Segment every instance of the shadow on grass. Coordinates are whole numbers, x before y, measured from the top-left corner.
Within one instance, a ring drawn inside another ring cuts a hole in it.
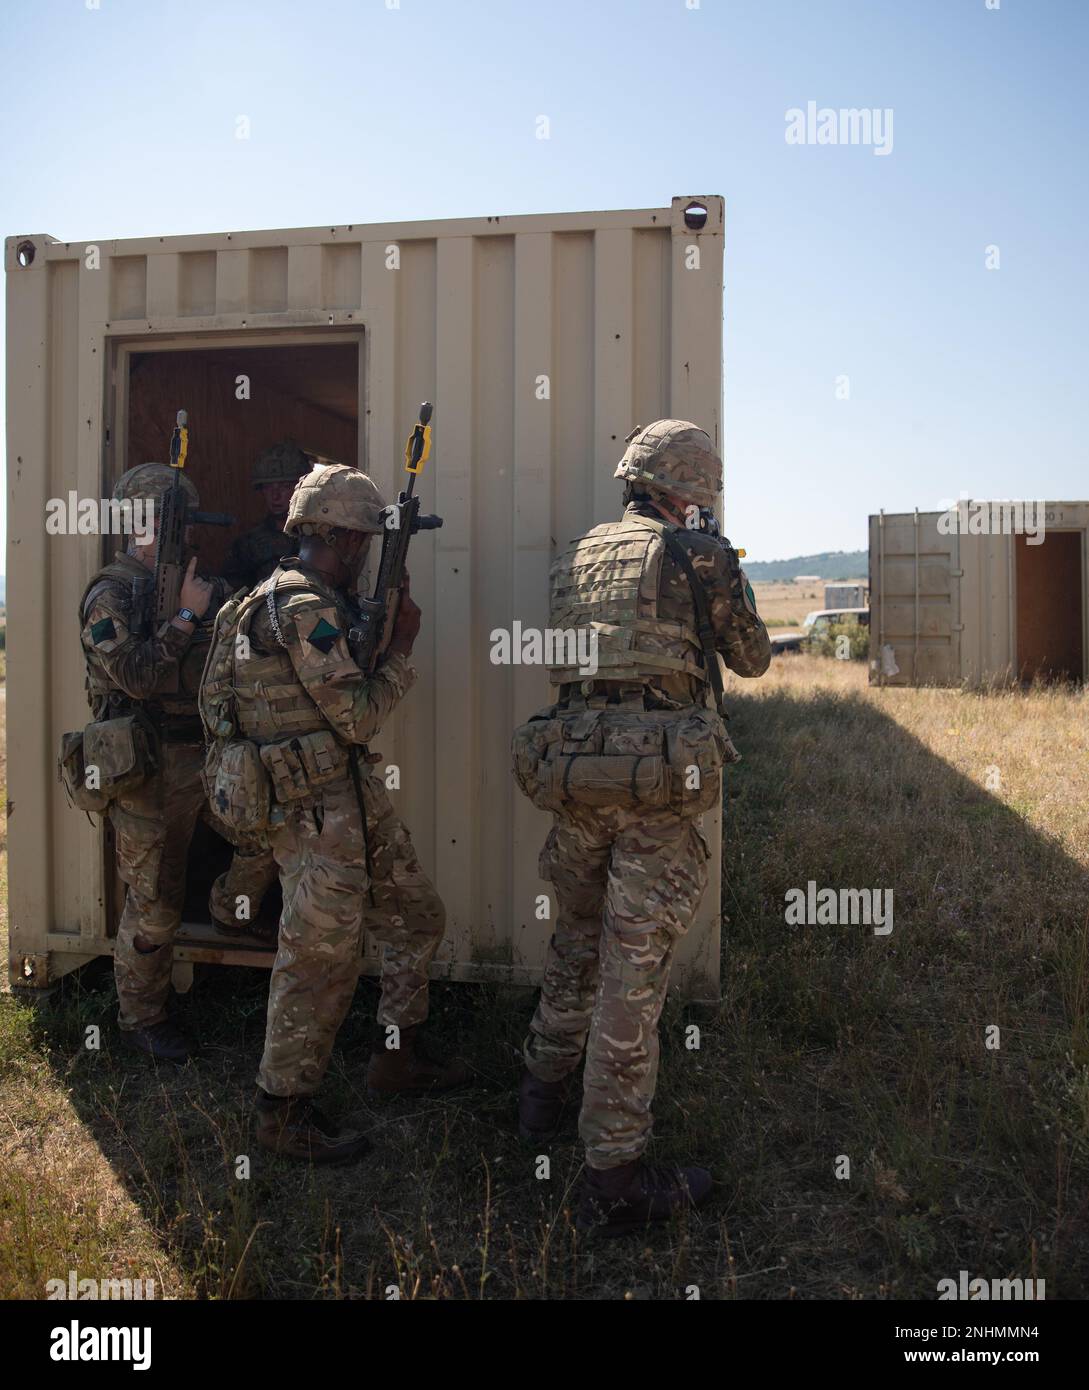
[[[514,1132],[512,1104],[532,992],[494,986],[436,985],[430,1031],[440,1045],[470,1058],[481,1084],[460,1096],[370,1105],[361,1089],[377,995],[373,981],[362,982],[321,1098],[332,1113],[364,1120],[374,1130],[375,1152],[357,1168],[315,1172],[264,1156],[249,1136],[254,1077],[263,1039],[267,978],[262,972],[206,968],[180,1006],[185,1025],[204,1045],[199,1061],[180,1071],[159,1069],[121,1050],[108,965],[90,967],[39,1020],[54,1068],[86,1125],[199,1295],[218,1297],[424,1297],[680,1298],[695,1283],[702,1297],[935,1297],[937,1280],[950,1276],[1045,1277],[1048,1297],[1083,1297],[1089,1287],[1087,1144],[1089,1137],[1086,923],[1089,877],[1063,850],[931,753],[873,704],[853,696],[736,696],[732,728],[746,759],[730,776],[726,830],[724,1002],[717,1010],[666,1009],[654,1157],[707,1162],[718,1180],[713,1206],[682,1223],[605,1246],[578,1242],[567,1214],[580,1163],[572,1109],[546,1178]],[[821,886],[894,890],[894,931],[883,938],[864,926],[785,926],[783,894],[812,880]],[[82,1046],[87,1024],[106,1024],[99,1053]],[[699,1049],[686,1047],[685,1024],[700,1024]],[[992,1024],[1001,1046],[986,1046]]]

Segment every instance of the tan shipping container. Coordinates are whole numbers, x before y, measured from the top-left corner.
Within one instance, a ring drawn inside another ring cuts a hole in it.
[[[619,512],[621,489],[611,474],[632,426],[663,416],[691,417],[720,442],[723,200],[699,196],[654,209],[62,243],[42,234],[7,238],[8,700],[11,979],[39,987],[111,948],[121,899],[108,831],[68,806],[55,774],[59,736],[87,721],[76,602],[85,583],[116,545],[95,535],[46,535],[49,499],[105,497],[124,468],[164,454],[177,408],[190,411],[190,470],[205,509],[235,512],[241,527],[259,519],[247,474],[258,448],[287,434],[323,458],[357,463],[392,493],[400,484],[403,443],[422,399],[435,402],[433,452],[420,489],[424,508],[443,515],[445,527],[412,542],[412,588],[426,615],[415,658],[421,678],[379,740],[384,762],[400,768],[400,789],[391,793],[448,908],[448,930],[435,974],[458,980],[538,981],[550,925],[537,917],[537,857],[550,821],[519,795],[508,770],[511,728],[549,700],[547,680],[539,667],[492,665],[491,631],[547,624],[547,573],[557,545]],[[679,958],[676,980],[688,993],[711,997],[718,991],[720,820],[708,815],[712,884]],[[272,955],[218,938],[194,892],[174,954],[180,986],[196,961],[268,966]],[[210,562],[221,558],[227,537],[203,535],[200,547]],[[210,850],[205,844],[190,859],[194,880]]]
[[[1012,529],[1020,523],[1008,503],[990,502],[984,515],[980,502],[962,503],[967,524],[986,515],[992,530],[983,534],[966,533],[963,520],[951,525],[946,512],[876,514],[869,517],[870,617],[870,684],[954,686],[1044,678],[1086,679],[1089,650],[1089,566],[1087,560],[1089,501],[1048,501],[1028,509],[1029,532]],[[1032,534],[1042,517],[1041,542],[1034,544]]]

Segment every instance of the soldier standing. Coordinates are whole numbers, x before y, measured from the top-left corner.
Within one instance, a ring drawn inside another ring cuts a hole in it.
[[[366,747],[416,679],[410,659],[421,616],[405,585],[389,648],[370,676],[353,659],[353,625],[358,621],[350,595],[364,571],[372,535],[382,533],[384,502],[372,480],[358,469],[336,465],[314,469],[300,482],[292,497],[285,529],[301,541],[298,558],[287,561],[253,591],[217,638],[201,692],[202,709],[224,717],[255,746],[272,785],[269,836],[280,872],[284,906],[270,989],[265,1047],[257,1079],[257,1140],[273,1152],[313,1162],[341,1162],[358,1158],[371,1146],[362,1134],[336,1129],[312,1100],[330,1061],[335,1036],[350,1006],[360,970],[365,927],[384,945],[378,1020],[381,1026],[367,1070],[370,1094],[449,1089],[469,1077],[463,1063],[433,1061],[420,1046],[419,1031],[428,1014],[428,968],[443,935],[446,910],[418,862],[408,831],[394,812]]]
[[[311,469],[311,459],[299,446],[289,441],[282,441],[269,446],[258,457],[252,469],[252,486],[262,494],[267,510],[265,518],[232,542],[222,573],[231,592],[242,587],[250,589],[270,575],[281,559],[293,553],[294,543],[283,531],[291,496],[298,480]]]
[[[516,775],[524,791],[555,814],[541,858],[541,872],[554,888],[558,911],[540,998],[525,1045],[518,1115],[523,1138],[547,1141],[557,1130],[568,1079],[586,1053],[579,1129],[588,1162],[576,1223],[585,1230],[602,1221],[608,1231],[630,1230],[707,1199],[712,1177],[704,1167],[656,1167],[645,1162],[658,1063],[657,1029],[677,942],[694,918],[706,886],[710,849],[699,821],[717,799],[721,764],[739,757],[707,695],[721,688],[716,653],[740,676],[760,676],[770,664],[770,642],[735,550],[691,524],[722,495],[722,464],[709,435],[689,422],[665,419],[633,433],[615,475],[627,481],[623,519],[594,528],[560,555],[552,567],[550,629],[589,627],[598,634],[597,676],[588,680],[575,666],[550,669],[557,702],[515,734]],[[519,762],[519,746],[530,748],[529,762]]]
[[[195,700],[207,645],[195,637],[202,617],[222,601],[224,584],[197,576],[193,557],[181,585],[179,613],[154,629],[155,541],[139,546],[133,536],[125,553],[118,553],[89,583],[80,602],[81,639],[86,663],[88,697],[96,722],[136,715],[154,745],[153,767],[144,769],[143,780],[116,796],[108,811],[116,837],[118,872],[128,888],[115,942],[115,973],[123,1038],[130,1045],[161,1060],[185,1061],[190,1046],[167,1012],[174,936],[181,919],[188,852],[197,819],[208,810],[201,778],[204,755],[203,733]],[[228,916],[241,895],[256,908],[269,880],[269,851],[255,841],[239,845],[229,870],[214,885],[212,907]],[[153,502],[158,523],[158,503],[174,482],[175,470],[158,463],[146,463],[126,471],[113,490],[114,499]],[[195,487],[184,473],[180,480],[192,508],[199,506]]]

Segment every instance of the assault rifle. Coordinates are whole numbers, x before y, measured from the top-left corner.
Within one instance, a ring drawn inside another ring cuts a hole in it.
[[[413,428],[405,447],[405,471],[410,475],[407,489],[399,493],[397,502],[387,506],[383,514],[385,529],[377,576],[373,594],[359,602],[359,620],[351,634],[358,664],[368,674],[372,673],[389,644],[397,615],[404,578],[409,539],[418,531],[437,529],[444,524],[440,516],[420,513],[420,500],[414,493],[416,480],[430,453],[432,404],[425,401],[420,408],[418,423]]]
[[[168,621],[178,613],[179,595],[186,563],[186,527],[192,525],[234,526],[235,518],[227,514],[203,512],[190,509],[186,494],[181,487],[181,474],[186,462],[188,447],[187,411],[179,410],[170,445],[169,458],[174,474],[172,486],[165,492],[158,504],[158,526],[155,565],[155,614],[157,622]]]

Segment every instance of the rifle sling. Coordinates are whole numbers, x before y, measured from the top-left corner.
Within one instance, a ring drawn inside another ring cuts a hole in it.
[[[714,694],[716,709],[725,721],[724,691],[717,653],[714,642],[714,633],[705,589],[692,565],[688,554],[673,532],[663,528],[661,535],[667,551],[684,572],[692,595],[697,617],[697,631],[704,654],[708,677]]]
[[[355,794],[360,811],[365,855],[365,861],[368,877],[368,889],[371,906],[375,908],[373,866],[368,823],[358,764],[358,746],[352,745],[349,749],[349,766]]]

